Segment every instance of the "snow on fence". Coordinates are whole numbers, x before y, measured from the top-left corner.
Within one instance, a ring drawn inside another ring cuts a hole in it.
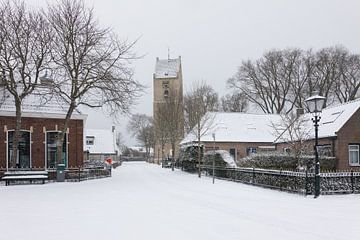
[[[107,169],[101,168],[75,168],[73,169],[69,169],[66,171],[65,172],[65,177],[66,181],[78,181],[78,182],[86,180],[96,179],[108,177],[111,177],[111,168]]]
[[[294,171],[274,170],[250,168],[223,168],[215,167],[215,178],[224,179],[243,183],[290,192],[308,195],[314,193],[314,173],[305,171]],[[353,193],[360,193],[360,172],[349,171],[347,172],[327,172],[321,173],[321,194]],[[208,175],[212,176],[213,170],[212,166],[202,166],[202,170]]]

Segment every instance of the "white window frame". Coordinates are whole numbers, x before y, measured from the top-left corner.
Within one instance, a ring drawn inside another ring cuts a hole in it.
[[[86,136],[86,145],[94,145],[95,139],[95,137],[93,136]],[[92,144],[91,142],[92,140]]]
[[[9,149],[9,132],[15,132],[15,129],[10,129],[12,130],[7,130],[6,133],[6,168],[8,171],[9,167],[8,151]],[[25,130],[21,129],[20,132],[29,132],[30,134],[30,162],[29,164],[31,170],[32,168],[32,132],[29,130]]]
[[[349,144],[348,147],[348,154],[349,158],[348,161],[350,166],[360,166],[360,145],[358,144]],[[352,163],[350,160],[351,152],[357,152],[357,161],[358,159],[357,163]],[[355,147],[358,149],[356,150],[351,150],[350,147]]]

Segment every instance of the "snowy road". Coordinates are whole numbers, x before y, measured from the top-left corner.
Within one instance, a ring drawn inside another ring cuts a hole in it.
[[[360,195],[324,196],[316,199],[225,181],[218,181],[213,185],[210,178],[198,178],[194,175],[162,168],[158,166],[144,163],[127,163],[115,170],[112,178],[75,183],[53,183],[42,185],[0,186],[0,239],[13,240],[45,240],[84,239],[88,240],[103,239],[135,240],[148,239],[168,239],[172,240],[183,239],[218,239],[292,239],[360,239]]]

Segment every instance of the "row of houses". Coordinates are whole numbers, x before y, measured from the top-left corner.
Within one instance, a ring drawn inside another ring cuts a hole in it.
[[[290,144],[286,137],[280,137],[274,134],[274,126],[281,126],[282,122],[281,116],[277,114],[258,114],[236,113],[208,113],[214,117],[207,116],[206,119],[212,119],[212,126],[201,138],[201,143],[204,145],[205,151],[214,150],[226,150],[237,160],[250,155],[254,153],[268,151],[286,151],[290,150]],[[360,142],[360,99],[323,109],[319,126],[319,143],[318,150],[323,153],[336,158],[336,168],[340,170],[351,169],[360,169],[360,158],[359,154]],[[314,127],[311,113],[306,113],[301,117],[305,121],[303,125],[305,131],[310,134],[306,140],[312,142],[309,146],[313,146],[314,134]],[[189,134],[180,143],[181,147],[197,144],[196,136]],[[309,148],[310,153],[314,148]]]

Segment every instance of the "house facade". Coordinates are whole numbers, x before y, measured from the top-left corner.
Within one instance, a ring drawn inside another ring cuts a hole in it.
[[[84,142],[84,159],[90,161],[104,161],[110,158],[114,161],[120,161],[120,151],[116,143],[116,131],[114,126],[110,129],[85,129]]]
[[[20,138],[17,157],[15,165],[11,161],[13,152],[12,147],[12,142],[15,126],[15,104],[9,96],[1,105],[0,110],[0,171],[10,170],[14,168],[23,170],[42,169],[50,170],[55,168],[60,161],[56,161],[57,153],[56,140],[59,130],[63,128],[64,121],[66,110],[62,108],[65,105],[53,100],[42,101],[39,96],[32,95],[23,100],[22,109],[22,121]],[[67,168],[83,166],[83,126],[87,116],[76,111],[71,118],[63,144],[62,162]]]
[[[224,150],[228,151],[235,161],[257,152],[274,151],[275,147],[273,143],[274,139],[272,123],[276,123],[280,120],[280,116],[275,114],[259,114],[237,113],[211,112],[213,113],[206,113],[212,116],[206,116],[206,119],[211,119],[210,127],[205,127],[206,131],[201,135],[201,143],[204,147],[204,151],[219,150]],[[197,145],[196,137],[192,134],[188,134],[181,142],[182,148],[193,145]]]
[[[201,143],[204,148],[205,152],[211,150],[227,150],[231,154],[236,161],[253,153],[265,152],[269,151],[288,152],[292,151],[291,146],[294,141],[290,141],[290,137],[278,137],[275,128],[282,126],[282,119],[280,115],[274,114],[270,115],[264,114],[228,113],[207,113],[214,115],[212,126],[201,138]],[[360,170],[360,98],[356,100],[323,109],[320,115],[321,119],[319,125],[318,138],[319,136],[318,149],[319,155],[335,157],[337,170]],[[314,127],[311,113],[307,113],[301,116],[304,120],[303,130],[309,133],[305,140],[306,146],[303,153],[312,155],[314,152]],[[193,145],[197,146],[196,138],[189,133],[181,142],[181,146],[184,147]]]
[[[356,100],[323,109],[320,115],[321,118],[319,124],[319,136],[318,149],[319,155],[330,156],[336,158],[336,169],[341,170],[350,170],[348,169],[360,170],[360,99]],[[306,152],[311,154],[313,153],[314,139],[314,127],[311,119],[312,115],[308,113],[301,117],[307,120],[305,128],[309,129],[311,133],[307,141],[309,143]],[[276,148],[279,152],[289,148],[289,143],[282,141],[275,141]]]

